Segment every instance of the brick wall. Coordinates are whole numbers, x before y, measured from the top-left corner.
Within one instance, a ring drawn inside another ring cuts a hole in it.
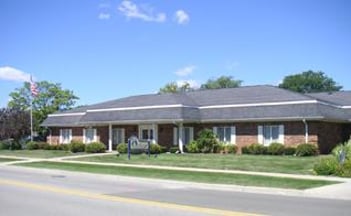
[[[172,147],[173,145],[173,131],[174,125],[172,124],[162,124],[158,125],[158,144],[159,144],[166,147]]]

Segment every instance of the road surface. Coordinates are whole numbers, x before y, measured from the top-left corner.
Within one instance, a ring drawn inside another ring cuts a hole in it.
[[[10,166],[0,166],[0,215],[10,216],[15,215],[34,215],[38,216],[59,215],[82,215],[86,216],[93,215],[165,215],[169,216],[178,215],[243,215],[247,214],[266,215],[350,215],[351,209],[350,200],[344,200],[322,199],[280,195],[273,195],[258,193],[250,193],[204,187],[194,184],[186,184],[175,182],[114,176],[87,174],[62,171],[33,169]]]

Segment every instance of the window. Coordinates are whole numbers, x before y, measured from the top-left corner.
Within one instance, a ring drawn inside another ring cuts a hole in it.
[[[259,143],[263,144],[267,146],[274,142],[284,143],[284,125],[264,125],[262,126],[258,126],[258,137]]]
[[[149,140],[149,139],[153,141],[153,142],[157,142],[157,125],[140,125],[139,128],[139,139],[144,140]]]
[[[71,142],[72,138],[72,129],[60,129],[60,143],[65,144],[69,144]]]
[[[235,127],[233,126],[230,127],[228,126],[224,127],[215,127],[213,128],[213,132],[216,134],[219,141],[224,143],[231,144],[235,144]]]
[[[83,139],[84,143],[88,143],[95,142],[96,140],[96,129],[94,128],[86,128],[88,129],[84,129],[83,131],[84,141]]]
[[[181,135],[182,139],[183,146],[188,144],[194,139],[193,132],[193,127],[182,127]],[[174,132],[173,136],[174,140],[174,145],[178,145],[179,143],[179,137],[178,128],[174,127]]]
[[[124,128],[115,128],[112,130],[113,144],[113,145],[117,145],[121,143],[124,143],[125,141],[125,132]]]

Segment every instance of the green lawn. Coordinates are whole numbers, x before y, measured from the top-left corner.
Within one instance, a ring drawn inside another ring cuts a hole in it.
[[[179,171],[163,170],[139,168],[117,167],[111,166],[91,165],[77,164],[53,162],[35,162],[33,163],[22,164],[19,166],[25,166],[41,168],[59,169],[63,170],[105,174],[129,176],[134,176],[148,178],[167,179],[172,180],[187,181],[209,183],[244,185],[245,186],[255,186],[279,188],[300,189],[304,189],[322,186],[337,183],[337,182],[314,180],[308,180],[285,178],[275,177],[257,176],[238,174],[231,174],[215,173],[201,172]]]
[[[1,155],[12,156],[24,157],[33,158],[50,158],[66,156],[77,155],[67,151],[48,150],[5,150],[0,150],[0,158],[1,156]]]
[[[150,158],[145,154],[135,155],[131,155],[131,160],[128,160],[127,155],[123,154],[118,157],[114,155],[99,156],[86,158],[77,159],[77,160],[84,161],[118,163],[137,164],[152,165],[175,166],[184,167],[207,168],[213,169],[234,170],[256,171],[263,172],[289,173],[296,174],[313,174],[313,165],[323,156],[315,157],[276,156],[260,155],[237,155],[205,154],[161,154],[155,157],[152,154]]]
[[[0,163],[2,162],[6,162],[19,161],[16,159],[2,158],[1,158],[0,156]]]

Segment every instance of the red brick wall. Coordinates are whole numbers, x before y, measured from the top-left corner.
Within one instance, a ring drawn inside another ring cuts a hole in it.
[[[162,124],[158,125],[158,144],[159,144],[166,147],[172,147],[173,145],[173,129],[175,125],[171,124]]]

